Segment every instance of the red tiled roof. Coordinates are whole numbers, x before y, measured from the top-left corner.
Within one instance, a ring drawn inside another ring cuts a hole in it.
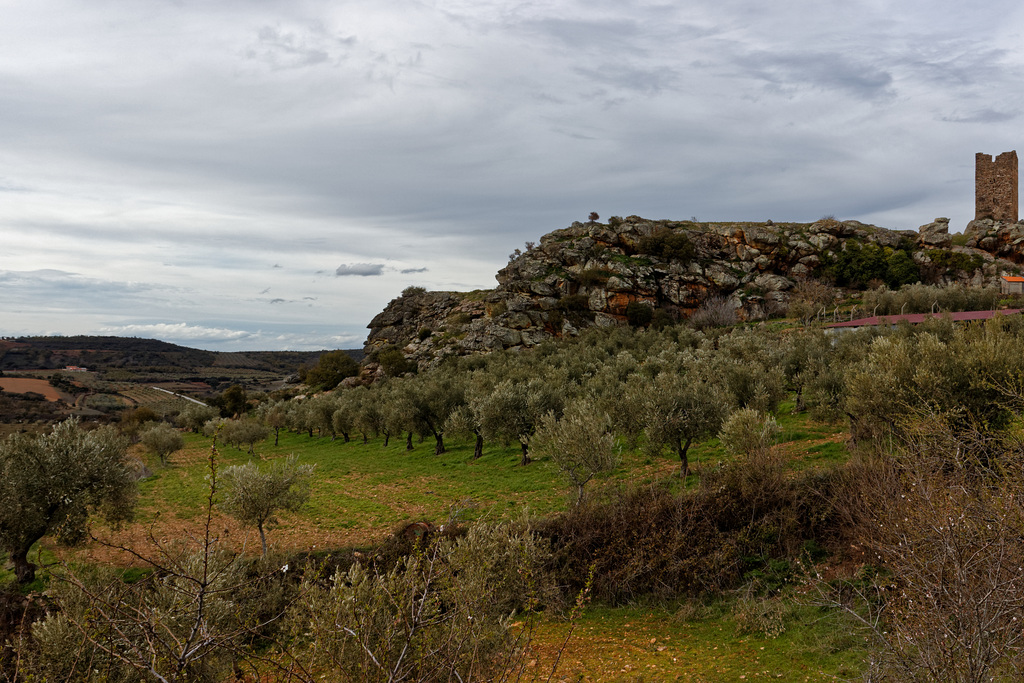
[[[1024,309],[1006,309],[1000,310],[976,311],[932,314],[933,313],[876,316],[826,325],[827,328],[857,327],[864,326],[892,325],[905,321],[911,324],[919,324],[930,318],[942,318],[948,316],[955,322],[965,321],[986,320],[998,315],[1013,315],[1020,314]]]
[[[1024,277],[1016,276],[1002,276],[1002,279],[1008,282],[1024,282]]]

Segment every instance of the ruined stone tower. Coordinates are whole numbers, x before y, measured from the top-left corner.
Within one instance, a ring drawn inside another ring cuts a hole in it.
[[[976,153],[976,211],[975,220],[984,219],[991,219],[1002,222],[1016,223],[1018,219],[1018,160],[1015,150],[999,154],[994,161],[991,154]]]

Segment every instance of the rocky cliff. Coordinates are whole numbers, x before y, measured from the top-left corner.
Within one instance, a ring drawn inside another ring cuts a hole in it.
[[[996,281],[1003,272],[1017,272],[1024,259],[1024,225],[974,221],[968,226],[966,246],[953,246],[947,220],[941,218],[915,231],[894,231],[854,221],[824,219],[814,223],[699,223],[688,221],[654,221],[633,216],[623,219],[614,217],[607,223],[578,223],[543,236],[538,244],[514,253],[509,263],[497,273],[498,288],[466,293],[425,291],[411,287],[371,321],[366,353],[394,345],[421,365],[436,363],[445,356],[487,352],[500,349],[532,346],[556,337],[576,335],[582,328],[648,320],[686,318],[711,296],[726,296],[741,318],[758,320],[773,310],[783,310],[794,287],[803,280],[828,274],[845,255],[865,248],[878,256],[900,253],[916,272],[927,273],[931,281],[964,281],[978,286]]]

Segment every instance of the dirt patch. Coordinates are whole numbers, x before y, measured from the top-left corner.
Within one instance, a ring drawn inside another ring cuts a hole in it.
[[[25,394],[23,393],[33,392],[42,395],[49,401],[54,402],[60,400],[70,402],[74,399],[68,395],[58,391],[47,380],[16,377],[17,378],[5,377],[0,379],[0,388],[7,392]]]

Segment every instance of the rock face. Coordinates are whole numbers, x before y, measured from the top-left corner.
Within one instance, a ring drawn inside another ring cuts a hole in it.
[[[607,224],[579,222],[541,237],[540,244],[517,255],[495,275],[499,284],[495,290],[466,293],[408,290],[371,321],[365,352],[370,353],[387,346],[395,346],[422,365],[432,365],[449,355],[461,355],[535,345],[552,338],[577,335],[583,328],[636,322],[656,316],[674,319],[689,317],[709,297],[727,296],[741,318],[758,320],[774,307],[785,307],[790,291],[802,280],[812,277],[853,243],[911,251],[915,262],[925,267],[939,250],[948,256],[961,253],[963,262],[979,264],[974,272],[961,273],[958,279],[976,284],[995,282],[1002,269],[1024,261],[1024,227],[976,220],[970,224],[967,247],[952,247],[947,218],[940,218],[914,232],[889,230],[855,221],[821,220],[811,224],[783,223],[726,223],[700,224],[688,221],[652,221],[633,216],[625,219],[614,218]]]
[[[1007,260],[1015,264],[1024,264],[1024,223],[1018,222],[1010,223],[996,221],[992,219],[976,219],[968,223],[964,233],[967,240],[965,246],[983,251],[999,258]]]

